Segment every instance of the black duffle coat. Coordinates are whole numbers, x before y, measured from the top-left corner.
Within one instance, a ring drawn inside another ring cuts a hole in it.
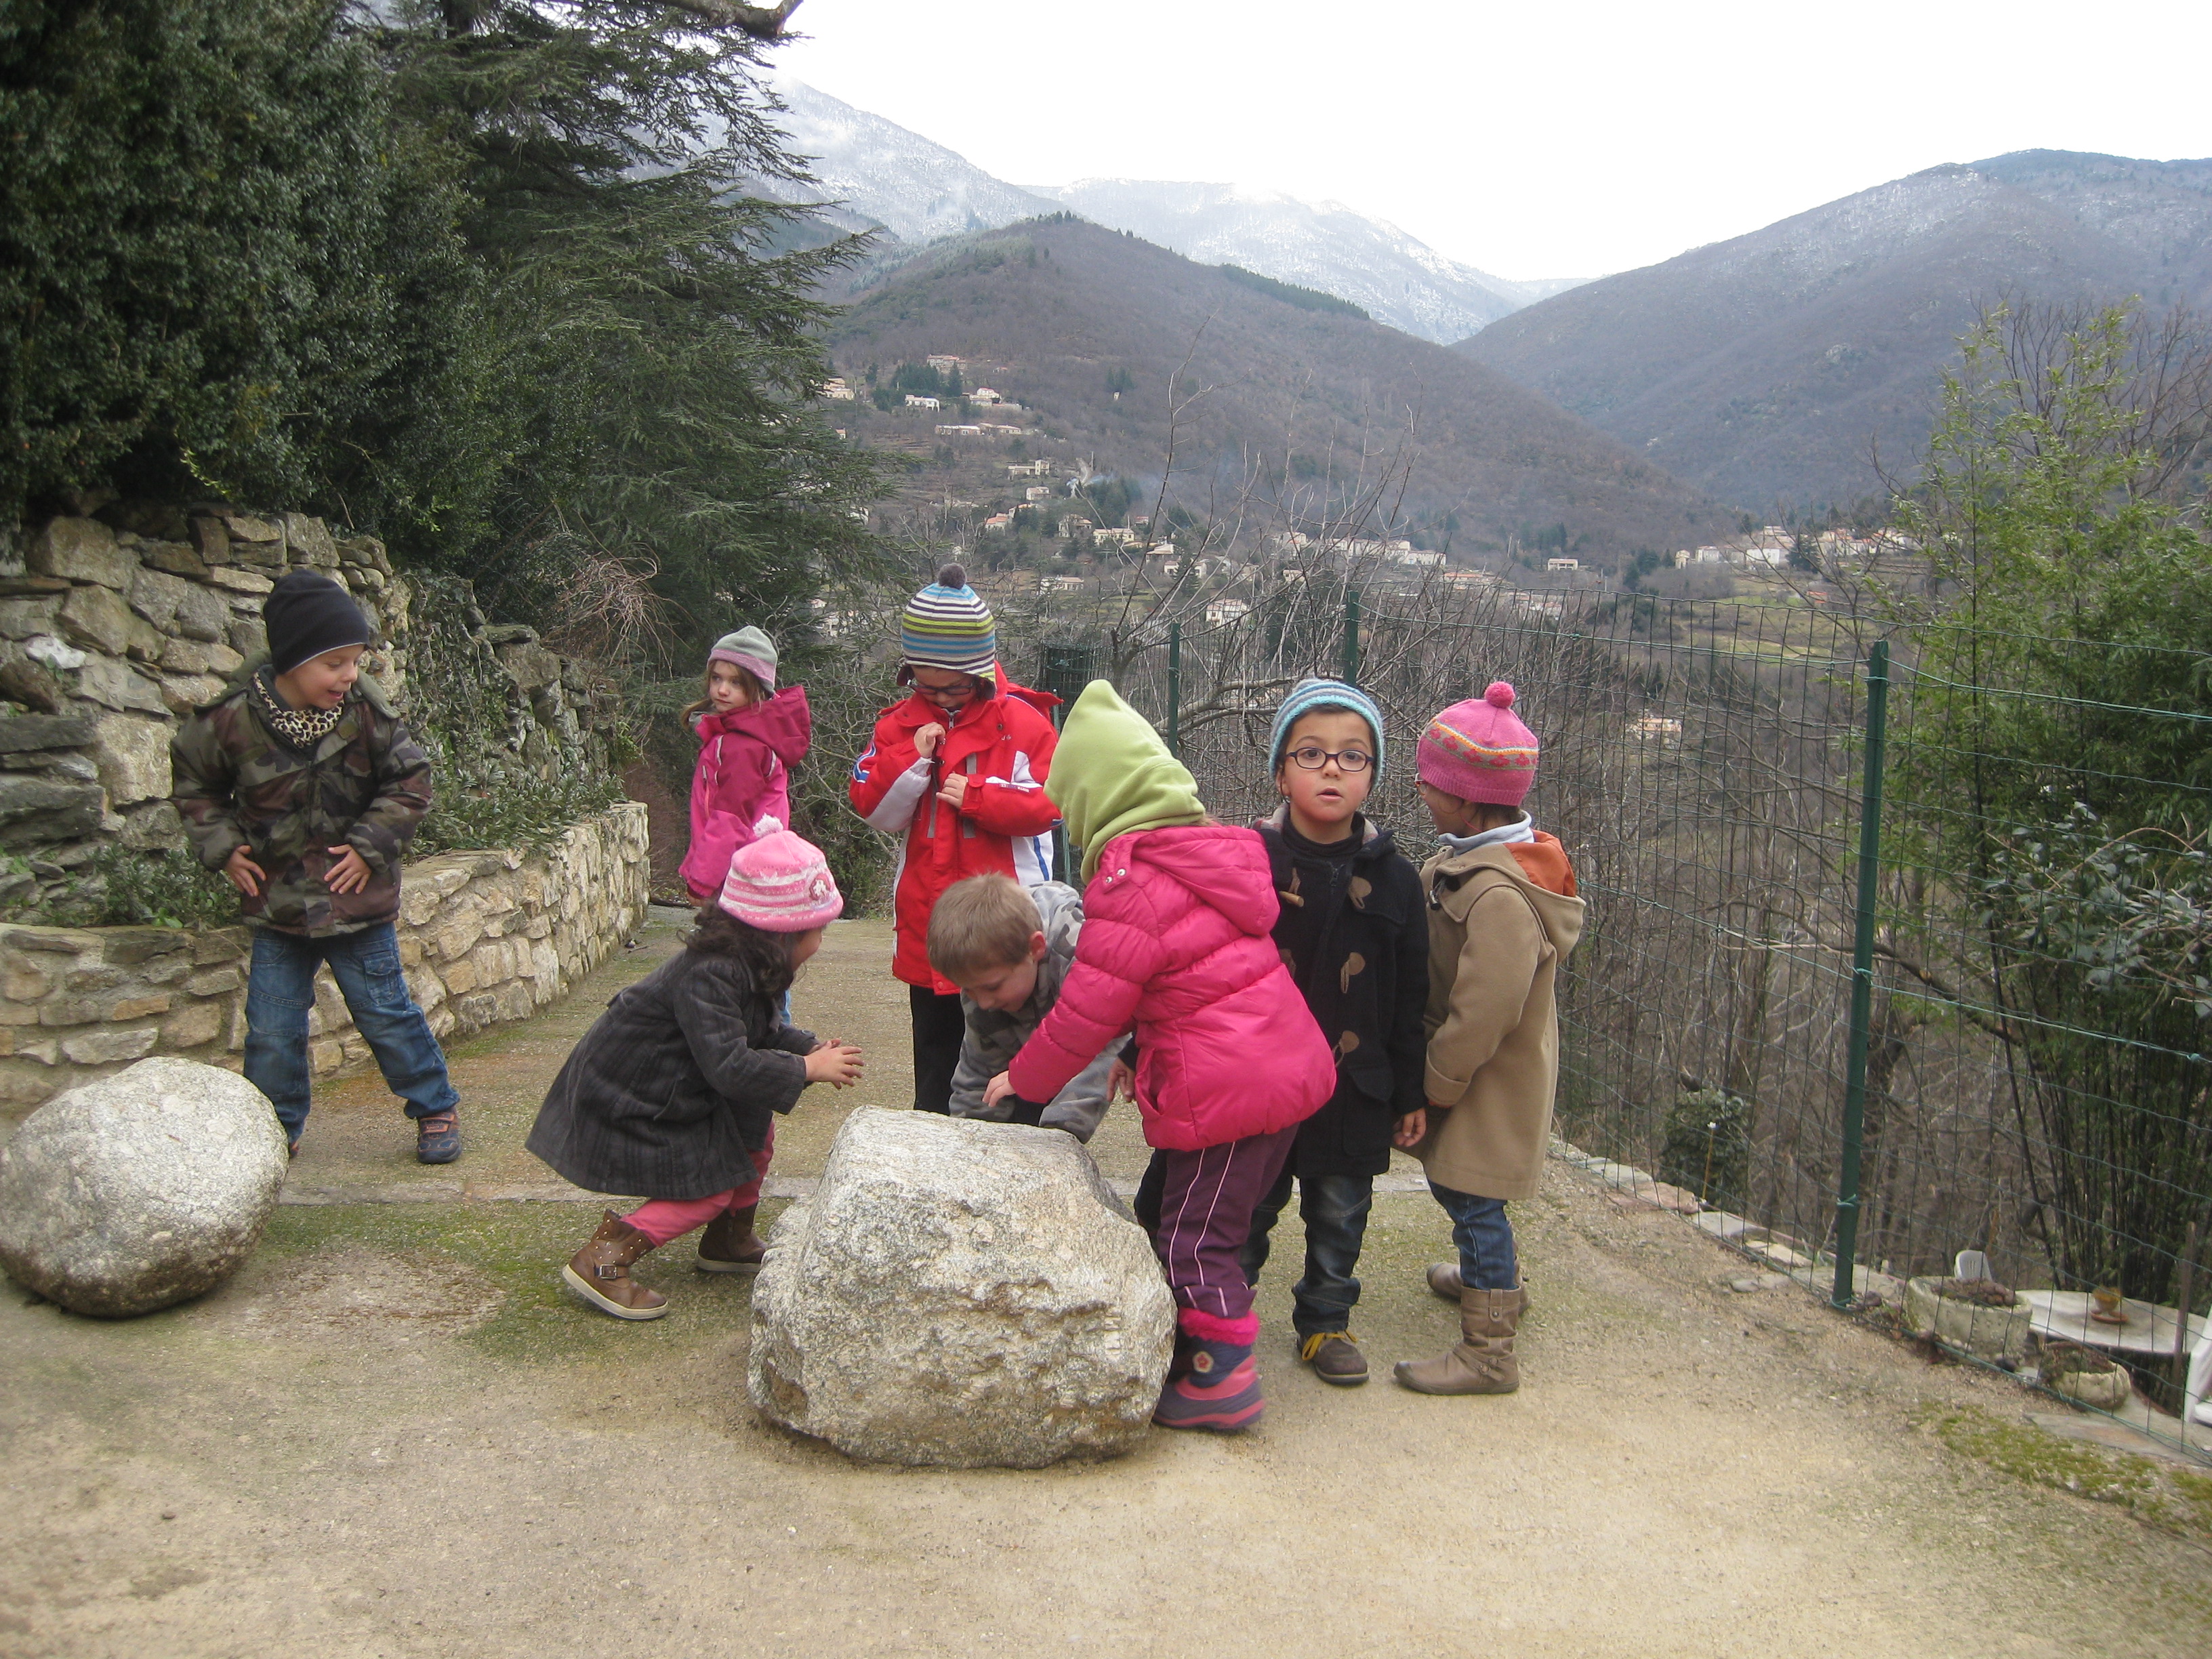
[[[1429,945],[1424,896],[1417,871],[1395,848],[1390,831],[1358,819],[1362,844],[1351,857],[1347,878],[1332,882],[1318,861],[1296,859],[1283,834],[1287,808],[1256,825],[1267,846],[1285,917],[1277,925],[1278,944],[1296,936],[1308,942],[1304,953],[1283,952],[1312,1014],[1337,1058],[1338,1085],[1328,1103],[1300,1126],[1291,1166],[1302,1179],[1379,1174],[1389,1169],[1391,1136],[1399,1117],[1422,1108],[1425,1041],[1423,1022],[1429,979]],[[1323,912],[1317,920],[1292,921],[1288,913],[1317,905]]]

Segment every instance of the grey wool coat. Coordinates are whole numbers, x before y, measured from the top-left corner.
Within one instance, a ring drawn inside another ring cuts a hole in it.
[[[792,1110],[805,1085],[804,1054],[815,1045],[812,1034],[783,1024],[777,1005],[760,994],[737,961],[686,950],[617,995],[573,1050],[549,1092],[526,1145],[568,1181],[590,1190],[669,1200],[701,1199],[745,1183],[757,1173],[750,1154],[767,1142],[774,1115]]]

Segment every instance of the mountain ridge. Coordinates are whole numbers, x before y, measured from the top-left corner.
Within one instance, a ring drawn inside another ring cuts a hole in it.
[[[1525,307],[1452,348],[1551,398],[1700,488],[1753,510],[1850,501],[1880,490],[1874,452],[1891,467],[1917,453],[1930,428],[1939,374],[1981,305],[2015,293],[2050,301],[2110,301],[2139,295],[2153,307],[2212,300],[2212,161],[2151,161],[2075,152],[2033,150],[1921,170],[1657,264],[1601,279]]]
[[[775,82],[785,111],[776,118],[797,153],[811,157],[813,185],[756,180],[752,186],[783,202],[826,202],[822,216],[842,230],[883,229],[902,244],[919,246],[1063,210],[1074,210],[1112,230],[1127,230],[1206,264],[1235,264],[1271,277],[1337,295],[1407,332],[1444,344],[1581,279],[1555,278],[1524,283],[1498,277],[1442,254],[1398,227],[1335,202],[1312,204],[1279,191],[1207,183],[1092,178],[1066,185],[1023,186],[1003,181],[943,145],[790,77]]]

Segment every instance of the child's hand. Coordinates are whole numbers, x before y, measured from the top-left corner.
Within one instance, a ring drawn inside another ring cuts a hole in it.
[[[841,1089],[859,1081],[864,1062],[861,1051],[855,1046],[835,1040],[820,1042],[804,1060],[805,1079],[808,1083],[826,1082]]]
[[[1011,1083],[1010,1072],[1002,1072],[991,1079],[985,1090],[983,1104],[988,1108],[994,1108],[1015,1092]]]
[[[942,724],[932,723],[919,729],[915,734],[915,744],[918,755],[924,759],[934,757],[939,744],[945,736],[946,729]]]
[[[1398,1119],[1392,1139],[1395,1146],[1401,1149],[1411,1149],[1424,1138],[1427,1131],[1427,1111],[1424,1109],[1418,1109]]]
[[[968,775],[956,772],[945,778],[938,797],[957,811],[962,808],[969,783]]]
[[[247,848],[242,846],[234,849],[225,863],[222,872],[243,895],[249,896],[258,896],[267,878],[266,873],[249,855]]]
[[[356,848],[348,846],[327,848],[327,851],[343,854],[327,873],[325,878],[326,886],[335,894],[347,894],[360,890],[369,883],[372,872]]]
[[[1133,1073],[1130,1067],[1117,1058],[1110,1064],[1108,1079],[1109,1103],[1122,1098],[1133,1102]]]

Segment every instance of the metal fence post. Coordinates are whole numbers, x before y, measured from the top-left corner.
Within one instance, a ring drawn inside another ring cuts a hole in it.
[[[1166,740],[1171,754],[1180,758],[1179,724],[1181,694],[1181,665],[1182,628],[1179,621],[1170,623],[1168,635]]]
[[[1874,968],[1889,668],[1888,642],[1875,643],[1868,659],[1866,725],[1841,1163],[1836,1210],[1836,1270],[1831,1301],[1834,1308],[1848,1309],[1855,1299],[1854,1269],[1861,1197],[1860,1184]]]
[[[1358,589],[1348,587],[1346,592],[1344,635],[1342,652],[1342,678],[1347,684],[1357,684],[1360,664],[1360,598]]]

